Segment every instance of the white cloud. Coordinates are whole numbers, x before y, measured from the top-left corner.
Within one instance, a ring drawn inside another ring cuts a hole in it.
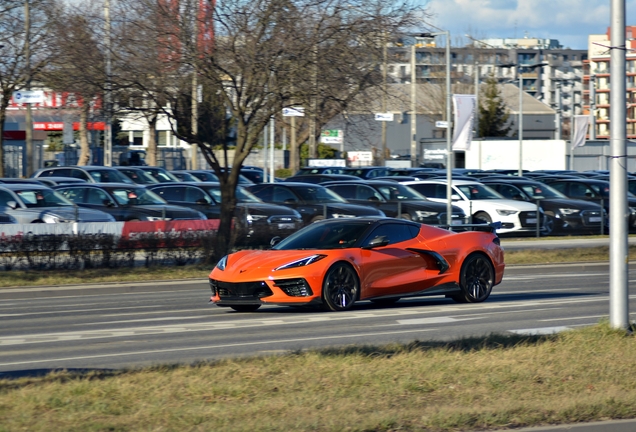
[[[558,39],[563,46],[578,49],[587,49],[588,34],[605,34],[610,21],[610,2],[606,0],[429,0],[429,12],[433,15],[430,19],[431,24],[450,31],[454,43],[461,37],[467,33],[476,38],[497,37],[520,38],[524,36],[542,38]],[[626,0],[626,11],[627,25],[636,25],[636,18],[630,22],[630,17],[636,17],[636,0]]]

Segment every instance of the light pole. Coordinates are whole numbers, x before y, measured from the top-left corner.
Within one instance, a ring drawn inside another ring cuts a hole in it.
[[[426,37],[444,35],[446,39],[445,56],[446,80],[446,118],[447,122],[446,137],[447,141],[446,152],[447,156],[446,161],[447,189],[446,188],[447,200],[447,225],[452,225],[452,173],[453,163],[452,140],[452,131],[451,108],[452,97],[451,90],[451,69],[450,46],[451,42],[450,31],[446,30],[434,33],[426,33],[422,35]],[[431,25],[432,27],[437,28],[437,27]]]

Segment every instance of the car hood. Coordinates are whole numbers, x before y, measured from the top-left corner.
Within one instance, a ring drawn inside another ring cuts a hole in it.
[[[354,204],[346,203],[327,203],[327,208],[329,212],[334,213],[340,213],[349,214],[357,216],[383,216],[384,214],[379,210],[366,206]]]
[[[236,207],[246,208],[250,214],[257,215],[265,215],[269,216],[276,215],[295,217],[299,218],[300,216],[297,211],[287,207],[273,204],[259,203],[238,203]]]
[[[472,200],[473,209],[481,207],[485,208],[486,207],[499,209],[504,210],[531,211],[536,211],[536,204],[528,202],[508,199],[485,199],[483,200]]]
[[[447,209],[446,203],[437,202],[428,200],[426,201],[412,201],[408,200],[406,201],[390,201],[389,203],[397,205],[398,202],[400,202],[402,207],[405,209],[410,208],[417,210],[436,211],[441,213],[445,213]],[[452,206],[452,212],[455,213],[465,213],[461,208],[454,204]]]
[[[185,207],[168,204],[152,205],[132,205],[127,207],[133,209],[140,214],[156,217],[165,215],[166,219],[201,219],[198,211]]]
[[[594,210],[599,211],[601,208],[600,204],[588,201],[571,199],[555,198],[553,199],[545,199],[540,201],[541,207],[552,208],[571,208],[583,210]]]
[[[255,278],[262,278],[266,274],[271,274],[275,277],[279,273],[283,278],[287,270],[283,270],[274,272],[273,269],[292,262],[298,260],[320,253],[327,253],[330,251],[309,249],[307,250],[286,250],[242,251],[229,255],[226,268],[223,272],[216,267],[213,272],[216,278],[221,278],[224,280],[252,280]],[[305,270],[309,269],[309,266],[301,267]],[[319,262],[310,265],[320,265]]]
[[[64,222],[73,222],[77,220],[79,222],[109,222],[114,221],[113,217],[106,213],[98,210],[89,209],[85,208],[68,206],[69,207],[52,207],[26,208],[20,208],[6,212],[22,219],[26,217],[33,220],[40,219],[44,219],[48,216],[56,217]]]

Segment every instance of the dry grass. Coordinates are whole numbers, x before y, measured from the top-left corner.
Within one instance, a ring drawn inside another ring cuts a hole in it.
[[[542,337],[494,336],[483,339],[467,339],[451,343],[417,342],[407,345],[353,347],[187,366],[159,367],[135,371],[82,375],[57,374],[42,378],[26,378],[0,383],[0,431],[29,430],[66,431],[288,431],[296,430],[329,431],[449,431],[489,429],[636,417],[636,343],[634,337],[601,324],[595,327]]]

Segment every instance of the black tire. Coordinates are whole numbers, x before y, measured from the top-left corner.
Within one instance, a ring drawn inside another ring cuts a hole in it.
[[[314,223],[325,219],[326,218],[322,215],[317,215],[319,216],[314,216],[310,221],[310,223]]]
[[[231,308],[232,309],[238,312],[253,312],[259,309],[261,305],[257,304],[253,305],[234,305],[230,306]]]
[[[480,224],[488,224],[492,223],[492,219],[488,213],[484,212],[478,212],[473,215],[473,223]]]
[[[549,236],[554,234],[556,227],[556,223],[555,218],[549,215],[546,215],[545,218],[544,229],[541,233],[545,236]]]
[[[485,301],[489,296],[494,285],[495,275],[494,269],[489,259],[483,254],[477,253],[469,256],[462,265],[460,273],[460,283],[461,293],[453,297],[454,300],[461,303],[476,303]]]
[[[380,306],[390,306],[398,302],[400,300],[399,296],[394,298],[375,299],[369,300],[373,303]]]
[[[406,220],[410,220],[408,221],[412,220],[412,218],[410,214],[406,213],[402,213],[400,216],[400,218]]]
[[[322,292],[323,308],[332,311],[344,311],[350,309],[359,296],[360,286],[358,277],[354,269],[343,261],[332,266],[327,273],[323,281]]]

